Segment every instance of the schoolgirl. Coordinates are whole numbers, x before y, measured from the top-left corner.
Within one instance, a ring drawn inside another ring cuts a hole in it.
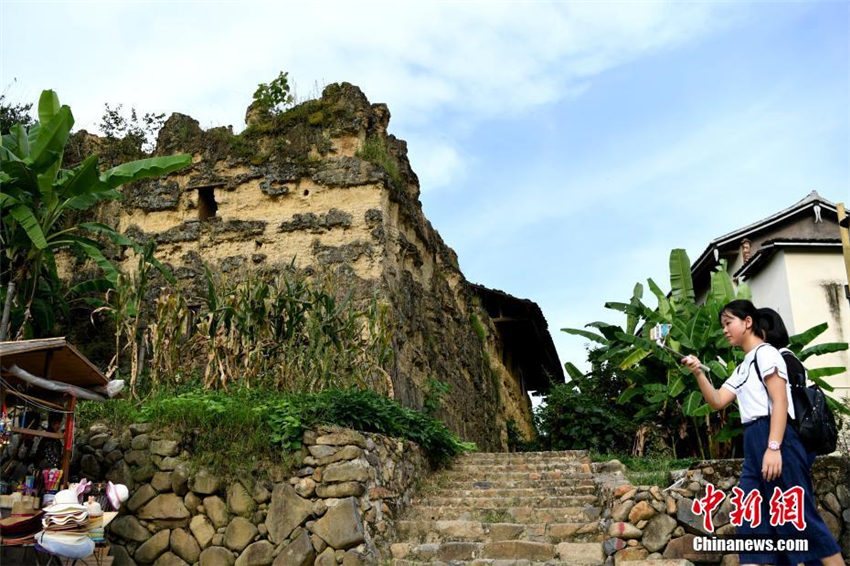
[[[788,553],[740,553],[740,564],[815,564],[819,561],[826,566],[844,565],[838,544],[817,512],[810,474],[810,461],[795,431],[788,421],[794,417],[785,363],[777,349],[765,341],[765,327],[770,325],[749,300],[735,300],[723,307],[719,318],[726,338],[732,346],[740,347],[745,353],[744,360],[720,388],[716,389],[700,368],[700,360],[695,356],[686,356],[681,360],[695,376],[702,395],[712,409],[719,410],[737,399],[744,430],[744,459],[739,485],[745,494],[757,489],[762,496],[761,522],[755,529],[745,520],[736,533],[770,538],[807,538],[808,551]],[[802,534],[792,523],[770,526],[770,501],[776,486],[784,492],[795,486],[802,486],[804,494],[803,506],[806,527]]]

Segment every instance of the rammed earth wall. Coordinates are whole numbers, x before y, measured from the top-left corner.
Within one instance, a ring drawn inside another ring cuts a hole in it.
[[[117,434],[98,424],[78,436],[73,466],[92,481],[107,480],[127,484],[131,495],[107,531],[117,566],[134,564],[222,566],[272,565],[283,566],[376,564],[380,559],[377,548],[393,538],[392,519],[409,501],[413,489],[429,470],[421,448],[411,442],[334,427],[322,427],[303,436],[307,453],[291,478],[281,472],[267,481],[244,476],[229,482],[208,473],[191,469],[182,440],[155,431],[150,424],[136,424]]]
[[[506,422],[513,419],[527,435],[531,434],[531,403],[516,371],[504,365],[495,326],[469,288],[454,253],[424,216],[419,199],[419,181],[408,160],[406,143],[387,133],[390,112],[384,104],[371,104],[357,87],[345,83],[327,86],[321,99],[306,102],[278,118],[249,119],[250,129],[236,138],[227,127],[203,131],[195,119],[174,113],[158,135],[157,154],[191,153],[194,163],[188,168],[166,177],[125,187],[123,202],[101,212],[102,220],[143,241],[152,239],[158,242],[157,257],[172,269],[182,287],[204,296],[204,263],[223,272],[294,265],[299,268],[330,269],[344,280],[356,299],[376,298],[388,306],[393,326],[394,365],[386,369],[391,377],[394,397],[407,407],[422,408],[428,379],[435,378],[450,384],[452,392],[439,416],[455,433],[485,449],[503,450],[507,441]],[[483,338],[476,333],[471,320],[479,320],[486,332]],[[131,270],[136,263],[128,256],[123,267]]]

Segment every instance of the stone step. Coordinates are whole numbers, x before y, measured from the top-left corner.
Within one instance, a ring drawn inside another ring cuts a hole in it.
[[[451,481],[456,479],[482,481],[501,482],[515,480],[532,480],[536,481],[545,480],[567,480],[571,481],[590,480],[596,475],[589,472],[574,472],[559,470],[550,470],[538,472],[532,471],[495,470],[491,468],[483,468],[479,472],[475,473],[468,471],[450,469],[440,473],[440,478],[444,478]]]
[[[539,507],[533,506],[517,507],[491,508],[481,507],[477,508],[428,506],[418,505],[411,509],[411,516],[422,519],[435,520],[475,520],[485,522],[535,523],[544,522],[586,522],[598,519],[600,510],[592,506],[554,507]]]
[[[542,562],[546,564],[560,563],[576,565],[602,565],[604,561],[604,553],[600,543],[562,543],[554,544],[542,542],[506,540],[490,542],[458,542],[426,543],[414,545],[407,543],[391,545],[390,549],[394,559],[436,563],[444,562],[452,564],[483,560]],[[483,565],[488,562],[475,562]]]
[[[544,472],[553,471],[585,473],[593,472],[591,463],[571,462],[528,462],[506,463],[502,462],[482,463],[456,463],[447,469],[454,471],[471,472],[477,473],[486,471],[512,472],[520,472],[524,471],[533,472]]]
[[[597,495],[577,495],[555,496],[539,492],[523,496],[506,497],[488,496],[470,496],[460,497],[449,495],[426,494],[413,501],[413,505],[429,507],[501,508],[543,506],[550,508],[583,506],[596,504],[597,500]]]
[[[421,492],[422,496],[449,497],[455,498],[478,497],[524,497],[547,496],[555,497],[560,496],[585,495],[595,495],[597,490],[595,485],[562,486],[506,488],[490,487],[475,487],[471,489],[443,488],[437,488],[429,486]]]
[[[506,489],[529,488],[533,489],[575,487],[595,487],[593,480],[589,477],[576,478],[570,477],[557,479],[545,478],[529,478],[527,474],[524,478],[478,478],[457,474],[459,475],[443,476],[431,484],[444,489]]]
[[[553,560],[548,560],[544,562],[536,561],[531,561],[527,559],[491,559],[487,558],[475,559],[469,561],[455,560],[448,562],[437,560],[424,561],[403,559],[394,559],[389,563],[393,566],[514,566],[598,566],[605,563],[589,560],[583,561],[577,557],[570,557],[567,561]],[[629,566],[695,566],[692,562],[682,559],[656,559],[652,560],[627,561],[622,564]]]
[[[538,459],[542,460],[563,458],[564,459],[581,459],[590,456],[587,450],[568,450],[566,451],[528,452],[503,453],[501,452],[478,452],[466,453],[458,457],[458,461],[473,460],[509,460],[528,461]]]
[[[599,521],[580,522],[540,523],[504,523],[463,520],[418,520],[400,520],[396,522],[398,536],[397,540],[412,543],[454,541],[491,542],[505,540],[523,540],[553,543],[584,541],[588,542],[602,542],[608,535],[600,530]]]
[[[431,560],[423,561],[403,559],[394,559],[389,563],[393,566],[577,566],[572,562],[566,562],[555,560],[548,560],[544,562],[536,561],[532,561],[525,559],[497,559],[481,558],[468,561],[458,560],[453,560],[449,562],[438,560]]]

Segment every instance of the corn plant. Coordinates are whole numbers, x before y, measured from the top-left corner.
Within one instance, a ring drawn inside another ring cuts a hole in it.
[[[133,244],[138,261],[135,271],[122,272],[118,275],[112,288],[107,290],[104,300],[86,299],[89,304],[96,307],[92,314],[92,319],[96,314],[103,313],[110,317],[115,325],[115,352],[107,370],[107,375],[111,376],[118,371],[123,353],[129,349],[130,357],[130,390],[132,395],[136,397],[136,384],[144,362],[142,356],[144,351],[145,337],[141,326],[146,318],[145,311],[148,304],[147,297],[152,271],[155,267],[170,283],[176,282],[170,272],[155,257],[156,243],[152,240],[143,246]]]
[[[227,389],[232,385],[243,387],[263,387],[296,392],[314,392],[333,387],[358,387],[392,394],[391,381],[384,368],[392,359],[393,352],[390,339],[388,309],[374,300],[358,309],[350,295],[339,292],[333,279],[327,275],[307,277],[291,268],[279,273],[248,273],[235,276],[206,271],[206,293],[196,318],[191,313],[186,301],[177,291],[165,293],[158,298],[156,320],[149,326],[147,335],[151,350],[151,379],[154,384],[175,383],[187,374],[177,368],[196,360],[196,369],[206,389]]]

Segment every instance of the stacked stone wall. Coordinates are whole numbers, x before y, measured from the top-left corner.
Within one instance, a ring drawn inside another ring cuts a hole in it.
[[[93,481],[109,480],[127,485],[131,495],[107,531],[116,565],[199,566],[284,566],[376,564],[380,559],[378,548],[387,544],[394,535],[392,519],[409,503],[413,489],[429,471],[423,452],[415,443],[331,426],[304,433],[305,449],[292,477],[277,469],[268,480],[246,477],[228,481],[202,470],[193,470],[183,439],[155,430],[150,424],[136,424],[119,433],[97,424],[77,437],[73,469]]]

